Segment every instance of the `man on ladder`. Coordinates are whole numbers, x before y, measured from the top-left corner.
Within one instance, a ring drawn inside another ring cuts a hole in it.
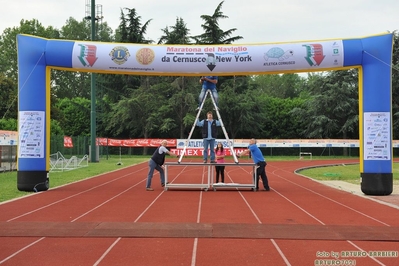
[[[188,143],[191,138],[193,132],[196,125],[200,126],[204,126],[204,120],[199,122],[199,117],[201,112],[204,105],[205,100],[209,93],[211,97],[212,102],[218,118],[218,120],[213,120],[213,113],[209,111],[207,115],[211,114],[211,119],[215,122],[215,126],[221,126],[225,136],[226,140],[234,159],[235,163],[239,163],[236,155],[234,152],[232,144],[229,139],[222,120],[220,116],[219,110],[217,102],[218,98],[218,94],[216,90],[216,85],[218,77],[214,76],[201,77],[200,82],[203,86],[199,98],[199,107],[197,108],[198,112],[195,120],[191,130],[187,139],[180,157],[178,161],[180,163],[185,153]],[[205,138],[212,140],[213,138],[213,146],[210,146],[211,152],[211,162],[214,163],[214,157],[212,159],[212,151],[214,156],[214,146],[216,135],[212,134],[208,137],[204,137],[204,132],[209,132],[207,126],[203,129],[204,147],[206,150],[204,150],[204,163],[207,163],[207,146],[205,146]]]
[[[216,76],[202,76],[199,82],[202,84],[202,88],[199,97],[198,102],[198,106],[196,110],[200,110],[202,102],[204,101],[206,94],[207,91],[210,90],[214,99],[216,103],[216,109],[218,106],[218,93],[216,87],[216,85],[218,81],[218,77]]]
[[[207,119],[202,120],[197,122],[196,125],[203,128],[202,129],[203,145],[204,149],[203,154],[203,162],[207,164],[208,150],[209,147],[210,151],[210,162],[212,163],[216,163],[215,158],[215,152],[214,150],[215,146],[215,142],[217,135],[217,126],[221,126],[221,122],[217,120],[213,120],[213,115],[212,111],[208,111],[210,112],[207,112]]]

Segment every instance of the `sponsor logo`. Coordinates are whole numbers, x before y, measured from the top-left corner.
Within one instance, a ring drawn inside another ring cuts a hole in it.
[[[125,47],[121,46],[116,46],[118,47],[114,47],[109,54],[109,55],[114,63],[120,65],[124,64],[128,59],[130,56],[129,50]]]

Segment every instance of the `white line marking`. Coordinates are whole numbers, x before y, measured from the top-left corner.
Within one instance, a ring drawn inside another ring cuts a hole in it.
[[[125,190],[121,192],[107,200],[93,208],[79,216],[71,221],[72,222],[74,222],[79,219],[95,210],[109,202],[118,197],[124,193],[135,187],[140,184],[144,182],[144,180],[143,180],[139,182]]]
[[[195,238],[194,240],[193,249],[193,253],[192,257],[191,266],[195,266],[196,264],[196,256],[198,244],[198,238]]]
[[[148,210],[150,207],[154,205],[154,204],[160,197],[165,191],[166,190],[162,190],[162,191],[148,206],[136,219],[134,222],[136,223]],[[185,168],[187,168],[187,166],[185,166],[175,178],[175,179],[182,174]]]
[[[34,245],[44,239],[46,237],[43,237],[39,239],[28,245],[16,252],[6,258],[1,261],[0,260],[0,264],[4,263],[5,262],[18,254],[28,248]]]
[[[261,220],[259,218],[256,214],[254,210],[252,209],[250,205],[241,192],[242,191],[238,191],[240,196],[241,196],[245,203],[248,207],[260,225],[261,224],[262,224]]]
[[[282,258],[286,264],[287,266],[291,266],[291,265],[286,257],[277,244],[274,240],[275,239],[270,239],[272,243]]]
[[[301,207],[300,206],[289,199],[274,189],[272,190],[274,191],[279,195],[285,199],[293,205],[297,207],[297,208],[301,210],[308,215],[320,223],[320,224],[324,225],[326,224],[322,222],[322,221],[318,219],[307,211]]]
[[[119,241],[120,241],[121,237],[119,237],[103,254],[93,265],[94,266],[98,265],[108,254]]]
[[[362,249],[355,244],[349,240],[346,241],[351,244],[353,246],[359,250],[363,252],[367,252],[366,251]],[[368,255],[366,256],[370,258],[373,260],[380,265],[386,266],[384,265],[386,264],[384,264],[373,257]]]
[[[275,173],[275,171],[273,171],[273,174],[281,179],[282,179],[288,182],[306,190],[314,194],[326,199],[339,205],[368,218],[384,225],[390,227],[390,225],[379,220],[368,215],[364,213],[337,201],[327,197],[308,188],[293,182]],[[282,169],[278,169],[278,170],[282,171],[281,170]],[[285,171],[286,170],[282,170],[283,171]]]
[[[126,174],[118,178],[113,179],[109,181],[96,186],[86,190],[67,197],[54,202],[36,209],[25,213],[8,220],[6,221],[9,222],[25,216],[44,209],[64,201],[80,195],[95,189],[116,181],[139,171],[142,171],[140,170],[134,172]]]

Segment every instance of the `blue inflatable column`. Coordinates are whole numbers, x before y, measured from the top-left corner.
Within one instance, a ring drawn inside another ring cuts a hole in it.
[[[50,121],[49,120],[49,97],[46,92],[46,68],[45,51],[47,40],[18,34],[17,39],[19,77],[18,78],[18,103],[19,108],[18,119],[18,159],[17,186],[19,191],[38,191],[47,190],[49,186],[48,181],[49,164],[48,161],[48,150],[49,146],[48,135]]]
[[[392,60],[393,38],[392,34],[366,38],[362,39],[363,53],[362,57],[363,75],[363,92],[360,101],[362,112],[359,114],[363,123],[363,128],[360,128],[361,138],[360,144],[362,153],[361,158],[361,191],[367,195],[388,195],[392,193],[393,189],[392,126],[392,110],[391,64]]]

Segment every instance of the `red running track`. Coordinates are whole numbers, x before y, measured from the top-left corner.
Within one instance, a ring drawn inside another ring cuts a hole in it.
[[[399,265],[399,207],[385,205],[372,200],[326,186],[320,183],[294,173],[295,169],[317,165],[358,162],[356,160],[312,161],[269,162],[267,169],[271,192],[231,189],[213,191],[171,189],[164,191],[160,184],[158,173],[153,177],[153,192],[144,190],[148,168],[146,163],[130,167],[5,203],[0,205],[0,265],[221,265]],[[169,181],[178,183],[205,182],[208,167],[198,166],[169,167]],[[250,169],[238,166],[226,168],[225,182],[248,183],[251,177]]]

